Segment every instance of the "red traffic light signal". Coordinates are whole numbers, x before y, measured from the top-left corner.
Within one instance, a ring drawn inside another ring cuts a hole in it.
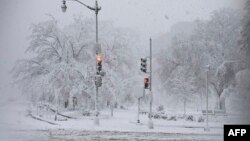
[[[144,88],[147,89],[149,88],[149,78],[144,78]]]
[[[101,55],[97,55],[96,57],[97,65],[97,70],[98,72],[97,73],[101,71],[102,69],[102,56]]]
[[[102,63],[102,56],[101,55],[97,55],[96,58],[96,60],[98,64]]]

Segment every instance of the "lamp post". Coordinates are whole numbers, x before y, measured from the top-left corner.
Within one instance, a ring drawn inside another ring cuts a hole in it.
[[[95,3],[95,7],[93,7],[89,6],[78,0],[62,0],[62,5],[61,6],[62,12],[66,12],[67,6],[66,5],[66,1],[74,1],[79,3],[89,9],[95,12],[96,18],[96,43],[98,43],[98,14],[101,9],[101,7],[98,7],[98,1],[96,0]]]
[[[208,73],[210,69],[210,65],[206,65],[206,127],[204,129],[205,131],[209,131],[210,130],[208,124]]]
[[[100,56],[101,52],[101,47],[99,43],[98,45],[98,14],[101,9],[101,7],[98,7],[98,2],[99,1],[95,0],[95,6],[93,7],[89,6],[78,0],[62,0],[62,4],[61,6],[62,12],[66,12],[67,7],[66,5],[66,1],[74,1],[79,3],[89,9],[95,12],[96,18],[95,16],[96,22],[96,46],[95,44],[96,50],[96,55],[99,56]],[[94,120],[94,124],[97,125],[99,125],[98,110],[97,101],[98,103],[98,87],[100,87],[99,83],[96,83],[96,87],[95,104],[95,110],[96,114],[95,114],[96,116]],[[96,76],[96,79],[102,76],[103,76],[105,75],[98,76],[100,75]],[[98,75],[97,65],[96,63],[96,69]]]

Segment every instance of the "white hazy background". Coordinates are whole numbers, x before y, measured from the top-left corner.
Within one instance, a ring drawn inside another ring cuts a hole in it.
[[[200,19],[204,20],[208,19],[212,11],[229,7],[235,9],[242,9],[244,6],[244,0],[99,0],[99,3],[102,8],[99,14],[99,19],[112,21],[117,27],[128,27],[138,32],[142,40],[138,41],[142,44],[148,43],[148,39],[150,36],[154,39],[169,31],[170,28],[174,23],[182,21],[192,21],[196,19]],[[13,66],[14,62],[19,59],[24,58],[28,54],[23,53],[28,45],[27,37],[31,34],[29,28],[32,23],[36,23],[47,20],[48,16],[45,14],[50,14],[56,18],[62,26],[70,23],[73,21],[73,17],[80,14],[85,17],[91,18],[95,17],[93,12],[74,2],[68,2],[67,4],[68,8],[66,13],[61,13],[61,0],[1,0],[0,3],[0,89],[1,101],[5,101],[7,97],[18,98],[20,93],[18,89],[11,86],[12,79],[9,72]],[[94,0],[83,0],[81,1],[89,5],[94,5]]]

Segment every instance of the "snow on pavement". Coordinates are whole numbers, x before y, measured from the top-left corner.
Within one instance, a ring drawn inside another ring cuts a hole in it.
[[[136,110],[123,110],[119,109],[114,111],[114,117],[109,116],[110,110],[105,110],[101,112],[100,121],[100,126],[93,126],[93,117],[83,117],[76,119],[69,119],[66,121],[53,121],[51,118],[50,120],[59,124],[60,125],[53,125],[33,119],[29,116],[27,116],[27,108],[29,105],[29,103],[22,101],[18,101],[14,100],[3,104],[0,108],[0,140],[31,140],[35,139],[40,140],[57,140],[57,138],[77,138],[81,139],[81,134],[89,134],[90,137],[97,138],[103,138],[104,140],[109,138],[109,134],[112,134],[114,138],[119,139],[119,137],[124,138],[128,137],[128,135],[131,135],[133,139],[138,140],[147,139],[147,135],[154,140],[158,138],[160,140],[166,137],[174,137],[178,138],[180,134],[188,138],[193,139],[195,135],[198,139],[202,139],[204,135],[207,139],[207,136],[212,137],[216,139],[221,139],[223,130],[220,125],[215,128],[211,128],[211,132],[205,132],[202,126],[204,126],[204,123],[200,123],[194,122],[157,120],[153,120],[155,125],[154,129],[148,129],[147,126],[148,119],[146,115],[141,116],[141,124],[136,124],[137,116]],[[192,125],[199,128],[182,128],[185,126],[190,126]],[[73,137],[75,135],[78,137]]]

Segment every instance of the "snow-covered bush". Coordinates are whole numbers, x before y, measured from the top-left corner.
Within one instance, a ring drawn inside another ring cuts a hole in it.
[[[162,119],[167,120],[168,116],[165,114],[161,116]]]
[[[195,121],[195,119],[193,115],[187,115],[186,117],[186,121]]]
[[[121,109],[125,110],[126,108],[122,105],[121,104],[120,109]]]
[[[163,105],[161,105],[157,107],[157,112],[165,111],[163,110],[165,109]]]
[[[200,116],[197,121],[200,122],[204,122],[205,120],[203,116]]]
[[[90,116],[90,111],[83,111],[82,114],[84,116]]]
[[[161,117],[162,116],[158,113],[155,113],[153,116],[154,119],[160,119]]]
[[[177,120],[176,116],[170,116],[168,119],[168,120],[173,121],[177,121]]]

